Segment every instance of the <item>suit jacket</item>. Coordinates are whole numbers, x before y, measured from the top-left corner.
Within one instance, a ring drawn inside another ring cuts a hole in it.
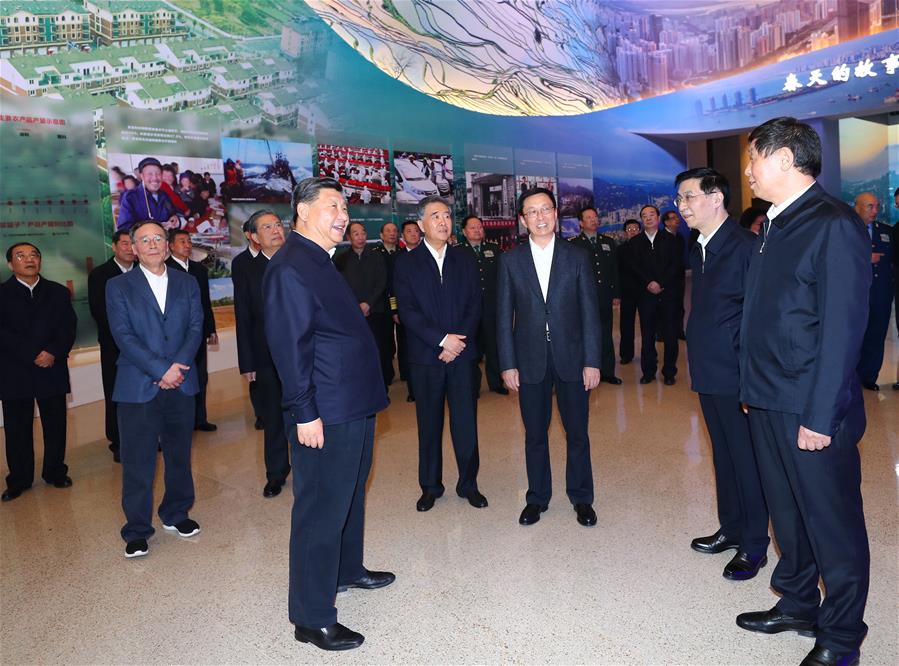
[[[266,336],[282,385],[282,405],[293,423],[307,423],[320,417],[325,425],[344,423],[374,414],[388,406],[376,343],[352,292],[332,262],[329,253],[294,230],[288,235],[286,242],[269,263],[263,279],[263,293]]]
[[[274,367],[266,336],[262,284],[264,275],[269,259],[261,252],[257,256],[246,262],[241,279],[235,284],[234,297],[238,359],[239,370],[241,374],[257,371],[261,368]]]
[[[64,286],[41,277],[32,293],[13,276],[0,286],[0,400],[11,399],[44,398],[68,393],[70,388],[67,358],[75,340],[77,320],[72,304],[69,290]],[[42,350],[55,356],[53,367],[42,368],[34,364],[34,360]]]
[[[618,247],[617,255],[619,274],[619,292],[622,298],[637,299],[645,289],[642,283],[642,281],[634,271],[635,256],[633,239],[629,239]]]
[[[486,241],[481,242],[479,252],[464,239],[458,243],[457,248],[465,251],[476,260],[479,272],[480,284],[483,297],[482,313],[486,316],[495,317],[496,307],[496,297],[499,260],[502,251],[499,245]]]
[[[851,404],[862,399],[856,369],[868,316],[868,295],[871,282],[870,241],[865,226],[853,210],[815,184],[773,220],[767,233],[760,234],[756,241],[748,275],[741,329],[741,400],[751,406],[799,415],[801,424],[815,432],[833,436]]]
[[[407,357],[409,362],[428,365],[443,365],[438,357],[442,350],[439,344],[447,333],[465,334],[465,348],[455,361],[472,361],[478,358],[476,339],[481,315],[481,290],[477,265],[467,251],[446,245],[442,280],[435,260],[423,242],[395,265],[395,289],[400,318],[407,330]]]
[[[151,401],[160,389],[158,383],[174,361],[191,367],[178,390],[187,395],[194,395],[200,390],[194,359],[203,340],[202,333],[203,318],[198,283],[182,271],[167,269],[168,281],[165,312],[161,311],[142,269],[137,266],[132,270],[108,281],[106,289],[107,314],[112,334],[120,350],[115,385],[112,398],[115,402],[145,403]]]
[[[595,239],[595,245],[583,232],[577,236],[570,238],[569,242],[586,250],[590,255],[595,278],[595,283],[600,293],[600,297],[609,300],[620,297],[619,271],[616,240],[609,236],[597,233]]]
[[[713,395],[738,395],[740,390],[739,371],[740,330],[747,272],[756,236],[742,227],[729,216],[707,244],[704,261],[701,247],[698,243],[694,245],[690,257],[690,266],[692,270],[692,288],[691,309],[686,332],[689,366],[693,391]]]
[[[644,232],[631,239],[633,255],[633,261],[631,268],[640,287],[641,295],[651,295],[645,288],[652,281],[658,282],[663,288],[662,296],[676,298],[678,294],[676,288],[679,281],[683,279],[683,245],[678,243],[678,239],[672,234],[660,227],[652,244]]]
[[[216,328],[214,314],[211,305],[208,271],[201,263],[189,259],[187,272],[197,280],[199,288],[203,317],[203,334],[204,340],[217,331]],[[166,261],[167,266],[181,272],[185,272],[184,267],[173,258],[169,257]]]
[[[106,303],[106,283],[111,279],[123,274],[123,272],[113,257],[104,263],[94,268],[88,276],[88,299],[90,312],[97,325],[98,342],[102,350],[118,353],[118,349],[110,330],[107,316]]]
[[[249,264],[254,258],[248,247],[233,257],[230,268],[232,281],[236,292],[237,284],[244,276]]]
[[[581,381],[584,367],[600,368],[601,354],[601,331],[597,291],[589,254],[579,247],[555,238],[547,298],[544,302],[529,242],[521,245],[501,256],[498,285],[497,330],[500,370],[517,369],[522,383],[540,383],[546,374],[546,330],[548,326],[555,369],[564,382]]]
[[[359,304],[364,302],[369,305],[371,313],[382,313],[386,312],[387,268],[382,255],[366,245],[361,255],[357,255],[351,248],[335,258],[335,265],[349,285]]]

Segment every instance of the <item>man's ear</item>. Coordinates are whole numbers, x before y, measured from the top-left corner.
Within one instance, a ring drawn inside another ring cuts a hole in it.
[[[777,152],[781,169],[785,172],[790,170],[793,166],[794,162],[794,155],[791,149],[787,147],[781,147]]]

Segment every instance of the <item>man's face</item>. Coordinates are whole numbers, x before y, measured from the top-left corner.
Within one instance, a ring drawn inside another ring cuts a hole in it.
[[[641,230],[640,226],[636,224],[630,224],[625,226],[624,230],[627,237],[629,239],[633,238],[639,234]]]
[[[660,220],[658,212],[653,207],[646,207],[640,213],[640,217],[645,231],[650,232],[654,232],[658,229]]]
[[[156,270],[164,263],[168,249],[165,232],[159,224],[143,224],[134,235],[133,249],[140,263],[151,270]]]
[[[421,219],[419,221],[419,225],[424,233],[425,239],[437,244],[443,244],[447,242],[451,234],[452,226],[452,218],[448,206],[440,202],[432,202],[426,206]]]
[[[183,261],[188,261],[192,250],[192,244],[189,233],[180,233],[174,237],[170,244],[170,251],[174,256]]]
[[[112,245],[115,258],[122,264],[131,264],[135,259],[134,251],[133,251],[131,239],[127,234],[123,234]]]
[[[484,239],[484,233],[482,221],[479,218],[473,217],[466,222],[462,232],[468,242],[476,245],[481,243]]]
[[[342,193],[330,188],[324,188],[319,190],[317,199],[307,204],[298,204],[297,211],[299,219],[305,224],[305,228],[310,238],[326,250],[336,247],[343,239],[349,220],[346,201]]]
[[[149,192],[154,193],[158,192],[162,183],[162,172],[161,168],[155,165],[146,165],[140,172],[141,179],[145,189]]]
[[[402,235],[405,245],[409,248],[415,249],[421,241],[421,232],[417,224],[408,224],[403,227]]]
[[[556,225],[556,210],[549,196],[541,192],[528,197],[523,201],[521,218],[533,238],[547,238],[553,235]]]
[[[22,244],[14,247],[12,251],[12,257],[10,262],[8,262],[8,266],[15,276],[24,281],[30,281],[35,279],[40,272],[41,266],[41,258],[40,254],[36,248],[28,244]]]
[[[350,243],[353,250],[358,252],[363,250],[365,246],[367,238],[367,234],[364,226],[360,223],[351,223],[348,232]]]
[[[256,225],[257,229],[255,233],[251,234],[251,238],[261,249],[269,257],[281,247],[285,241],[284,228],[279,217],[272,215],[266,215],[257,220]]]
[[[597,231],[599,224],[599,217],[595,210],[589,209],[582,213],[580,223],[581,230],[588,235],[594,235]]]
[[[870,193],[861,193],[856,200],[855,209],[858,214],[866,225],[875,222],[880,209],[880,203],[876,196]]]
[[[398,230],[396,224],[390,223],[385,225],[380,234],[380,237],[383,243],[387,245],[396,246],[398,239]]]
[[[777,197],[778,185],[782,180],[786,171],[784,167],[786,156],[783,148],[773,151],[766,157],[756,150],[754,141],[749,148],[749,162],[744,173],[748,179],[751,190],[755,196],[764,200],[773,202]]]
[[[717,202],[716,194],[708,195],[704,194],[701,188],[700,179],[695,178],[682,181],[678,187],[676,203],[688,227],[695,229],[713,221],[717,212],[716,202]],[[668,222],[670,215],[666,217],[666,228],[670,229]],[[676,234],[678,223],[672,231]]]
[[[676,213],[670,212],[665,215],[665,217],[663,221],[666,229],[673,234],[677,234],[680,223],[680,217]]]

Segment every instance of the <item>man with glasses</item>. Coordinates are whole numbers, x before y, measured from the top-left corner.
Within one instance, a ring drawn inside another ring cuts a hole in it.
[[[622,366],[632,363],[634,353],[635,323],[637,312],[637,306],[643,287],[633,269],[634,263],[634,245],[631,241],[643,230],[639,221],[635,219],[629,219],[624,222],[623,230],[627,239],[619,246],[617,254],[619,273],[620,294],[619,327],[620,331],[619,350],[619,359]]]
[[[528,484],[525,507],[518,518],[521,525],[533,525],[547,509],[552,493],[548,433],[552,412],[552,393],[554,387],[567,441],[566,490],[581,526],[594,526],[597,519],[593,508],[594,490],[588,431],[589,396],[600,380],[602,325],[593,270],[587,251],[568,243],[556,241],[557,213],[555,197],[551,191],[539,187],[522,192],[518,202],[519,220],[529,231],[529,241],[502,255],[498,281],[497,327],[501,374],[508,389],[519,393],[520,410],[525,428],[525,450]]]
[[[1,499],[6,502],[16,499],[33,485],[34,473],[33,419],[34,403],[38,404],[43,432],[44,454],[41,476],[46,483],[57,488],[66,488],[72,485],[65,462],[66,428],[66,395],[70,390],[67,358],[75,339],[77,318],[71,303],[71,295],[66,287],[41,276],[41,252],[33,243],[21,242],[8,247],[5,258],[13,275],[0,286],[0,398],[4,422],[6,455],[9,472]]]
[[[191,469],[191,444],[194,421],[194,402],[200,386],[193,360],[202,341],[203,315],[197,280],[184,272],[168,269],[165,263],[168,247],[165,231],[157,221],[140,221],[130,228],[132,246],[139,263],[137,268],[107,282],[106,297],[109,326],[120,353],[113,398],[118,404],[122,474],[122,505],[127,520],[120,533],[126,543],[125,556],[131,558],[145,555],[149,552],[148,539],[156,532],[152,526],[153,487],[158,449],[162,449],[165,467],[165,493],[157,512],[164,528],[182,537],[191,537],[200,532],[200,525],[187,515],[194,502],[194,487]]]

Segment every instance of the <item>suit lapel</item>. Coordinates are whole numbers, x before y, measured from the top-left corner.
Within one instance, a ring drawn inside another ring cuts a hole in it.
[[[554,286],[558,284],[561,280],[557,276],[558,271],[564,270],[564,259],[559,256],[566,251],[562,249],[564,244],[560,242],[558,236],[554,241],[553,257],[552,257],[550,274],[547,289],[547,296],[546,301],[550,302],[553,296]]]
[[[141,296],[150,303],[154,311],[160,316],[163,314],[159,307],[159,305],[146,277],[140,267],[135,267],[137,274],[134,281],[138,291]],[[171,285],[171,280],[169,280],[169,288]],[[168,298],[168,290],[167,292],[167,300]]]
[[[529,240],[527,243],[527,249],[525,255],[525,266],[524,271],[527,279],[531,287],[543,301],[543,294],[540,286],[539,279],[537,274],[535,260],[534,260],[532,247]]]

